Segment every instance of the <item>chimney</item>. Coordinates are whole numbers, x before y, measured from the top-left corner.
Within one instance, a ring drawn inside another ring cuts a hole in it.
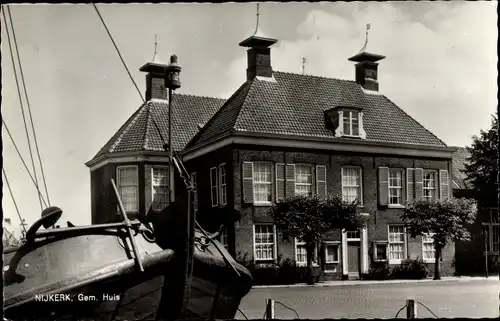
[[[256,76],[272,78],[272,70],[271,63],[270,46],[271,46],[278,41],[272,38],[266,37],[259,29],[259,4],[257,4],[257,24],[256,29],[253,35],[239,43],[239,46],[249,48],[247,51],[248,62],[247,69],[247,80],[253,80]]]
[[[148,62],[140,68],[140,72],[146,72],[146,101],[153,99],[167,99],[167,90],[165,87],[165,81],[167,64],[160,62],[155,58],[152,62]]]
[[[355,79],[357,83],[367,90],[375,91],[379,91],[378,74],[378,65],[377,61],[381,60],[385,58],[385,56],[370,53],[368,52],[364,51],[348,59],[349,61],[358,62],[355,66]]]

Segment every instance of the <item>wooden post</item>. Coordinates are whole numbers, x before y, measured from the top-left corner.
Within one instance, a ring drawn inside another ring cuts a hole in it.
[[[413,299],[407,299],[407,319],[413,319],[417,318],[417,308],[415,304],[415,300]]]
[[[267,299],[266,302],[266,315],[265,319],[273,319],[275,318],[274,311],[274,300],[272,299]]]

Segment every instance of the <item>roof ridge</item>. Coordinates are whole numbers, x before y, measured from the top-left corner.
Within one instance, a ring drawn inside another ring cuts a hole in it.
[[[203,95],[198,95],[186,93],[177,93],[174,95],[179,96],[191,97],[200,98],[206,98],[218,100],[225,100],[224,98],[218,97],[214,97]]]
[[[148,143],[148,137],[150,118],[151,120],[152,107],[150,103],[149,105],[149,101],[146,106],[148,109],[147,113],[146,114],[146,125],[142,141],[143,141],[142,148],[144,151],[147,147]]]
[[[234,123],[233,128],[233,129],[238,127],[237,124],[239,124],[240,119],[241,117],[241,113],[248,101],[248,99],[252,91],[252,88],[255,88],[254,83],[256,82],[252,81],[251,81],[249,85],[249,87],[242,103],[238,112],[238,114]]]
[[[144,111],[148,106],[150,101],[148,101],[143,104],[139,108],[138,112],[134,113],[133,117],[131,117],[127,120],[125,124],[127,125],[121,132],[118,136],[114,143],[110,147],[108,152],[112,153],[113,151],[114,153],[114,148],[120,143],[124,136],[135,122],[137,119]]]
[[[417,120],[400,107],[389,98],[386,95],[382,94],[381,96],[383,97],[400,110],[411,119],[414,121],[422,128],[430,134],[439,141],[445,146],[448,147],[448,145],[436,135],[424,126]]]
[[[356,81],[354,80],[344,79],[333,77],[320,76],[308,74],[301,74],[293,72],[285,72],[281,71],[273,70],[273,73],[284,74],[290,74],[296,76],[300,76],[316,78],[327,79],[332,80],[343,81],[347,82],[356,83]]]

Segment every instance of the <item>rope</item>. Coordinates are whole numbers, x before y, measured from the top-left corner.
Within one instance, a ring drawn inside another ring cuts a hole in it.
[[[6,30],[8,41],[9,50],[11,55],[11,60],[13,68],[16,83],[19,99],[24,125],[31,161],[34,173],[34,178],[38,187],[38,179],[36,174],[36,170],[32,152],[28,129],[23,105],[19,82],[16,70],[16,64],[15,66],[14,56],[12,48],[10,35],[9,28],[6,28]],[[5,10],[3,10],[2,13],[4,20],[6,27],[7,25],[7,19],[5,14]],[[43,210],[43,207],[41,198],[41,194],[38,195],[41,210]]]
[[[243,316],[246,320],[249,320],[247,316],[243,313],[241,309],[238,307],[237,309]]]
[[[4,119],[2,117],[2,121],[3,125],[7,132],[9,137],[11,140],[15,148],[17,153],[21,160],[27,172],[35,186],[42,201],[45,206],[47,207],[47,205],[41,193],[38,185],[31,174],[29,169],[22,156],[10,132],[6,124]]]
[[[397,318],[399,314],[403,309],[407,307],[407,304],[405,304],[397,313],[395,317],[393,318]]]
[[[300,319],[299,315],[296,310],[278,301],[274,301],[275,304],[278,304],[284,307],[285,308],[290,310],[294,312],[298,320],[299,319]],[[266,303],[266,308],[263,315],[262,319],[264,319],[266,315],[267,311],[267,301]]]
[[[438,318],[438,316],[432,312],[429,308],[422,303],[417,301],[416,303],[422,306],[426,309],[436,318]]]
[[[2,168],[2,172],[4,176],[5,180],[7,186],[12,199],[16,210],[21,223],[23,222],[19,209],[16,202],[12,191],[10,185],[5,171],[3,167]],[[21,224],[23,228],[25,234],[26,234],[26,230],[25,226]]]
[[[130,78],[138,92],[143,102],[145,102],[141,92],[133,78],[121,54],[118,47],[115,42],[106,24],[97,7],[95,3],[92,3],[92,4],[100,19],[103,25],[107,32],[107,33],[111,40],[119,56],[122,63]]]
[[[11,6],[7,5],[8,14],[10,21],[11,28],[14,41],[19,68],[21,79],[23,85],[28,111],[29,116],[33,134],[34,142],[39,162],[42,178],[43,184],[44,182],[45,193],[47,200],[48,205],[50,206],[50,200],[47,187],[46,180],[43,168],[43,163],[40,154],[39,147],[31,111],[31,108],[28,96],[25,80],[18,47],[17,40],[13,23],[10,7]]]

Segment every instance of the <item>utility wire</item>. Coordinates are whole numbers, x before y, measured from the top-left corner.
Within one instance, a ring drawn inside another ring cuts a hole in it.
[[[44,199],[42,194],[41,193],[38,185],[31,174],[29,169],[22,156],[10,132],[8,128],[4,119],[2,118],[3,127],[4,127],[15,148],[17,153],[21,160],[27,172],[35,186],[42,201],[45,206],[47,206],[47,204]]]
[[[243,316],[246,320],[250,320],[248,318],[239,307],[237,309]]]
[[[26,120],[23,104],[20,88],[19,82],[16,70],[16,64],[15,66],[14,56],[12,48],[10,34],[9,29],[7,25],[7,19],[5,14],[5,10],[2,10],[2,14],[4,19],[8,41],[9,50],[10,50],[12,64],[18,93],[22,114],[24,125],[30,156],[34,174],[34,180],[36,181],[36,185],[38,188],[38,179],[36,173],[36,169],[34,161],[33,156],[29,134],[27,125]],[[38,195],[41,210],[43,210],[42,200],[41,198],[41,194]]]
[[[43,182],[48,205],[50,206],[50,200],[44,172],[42,159],[40,155],[39,147],[38,143],[32,115],[31,108],[28,96],[25,80],[18,47],[16,35],[11,12],[9,4],[7,6],[8,16],[9,16],[11,28],[12,33],[18,62],[21,79],[24,90],[30,120],[32,129],[35,146],[38,158]]]
[[[107,32],[107,33],[111,40],[119,56],[122,63],[130,78],[138,92],[143,102],[145,102],[145,101],[140,90],[134,80],[122,56],[117,45],[116,44],[106,24],[97,7],[95,3],[92,3],[92,4],[100,19],[103,25]]]
[[[16,202],[12,191],[10,185],[5,171],[3,167],[2,168],[2,172],[4,176],[5,180],[7,186],[12,199],[16,210],[21,223],[23,222],[19,209]],[[23,228],[25,234],[26,234],[26,230],[25,226],[21,224]]]
[[[397,313],[395,317],[393,318],[397,318],[399,314],[403,309],[407,307],[407,304],[405,304]]]
[[[426,309],[436,318],[438,318],[438,316],[432,312],[429,308],[422,303],[420,302],[415,302],[418,304],[422,306]]]

